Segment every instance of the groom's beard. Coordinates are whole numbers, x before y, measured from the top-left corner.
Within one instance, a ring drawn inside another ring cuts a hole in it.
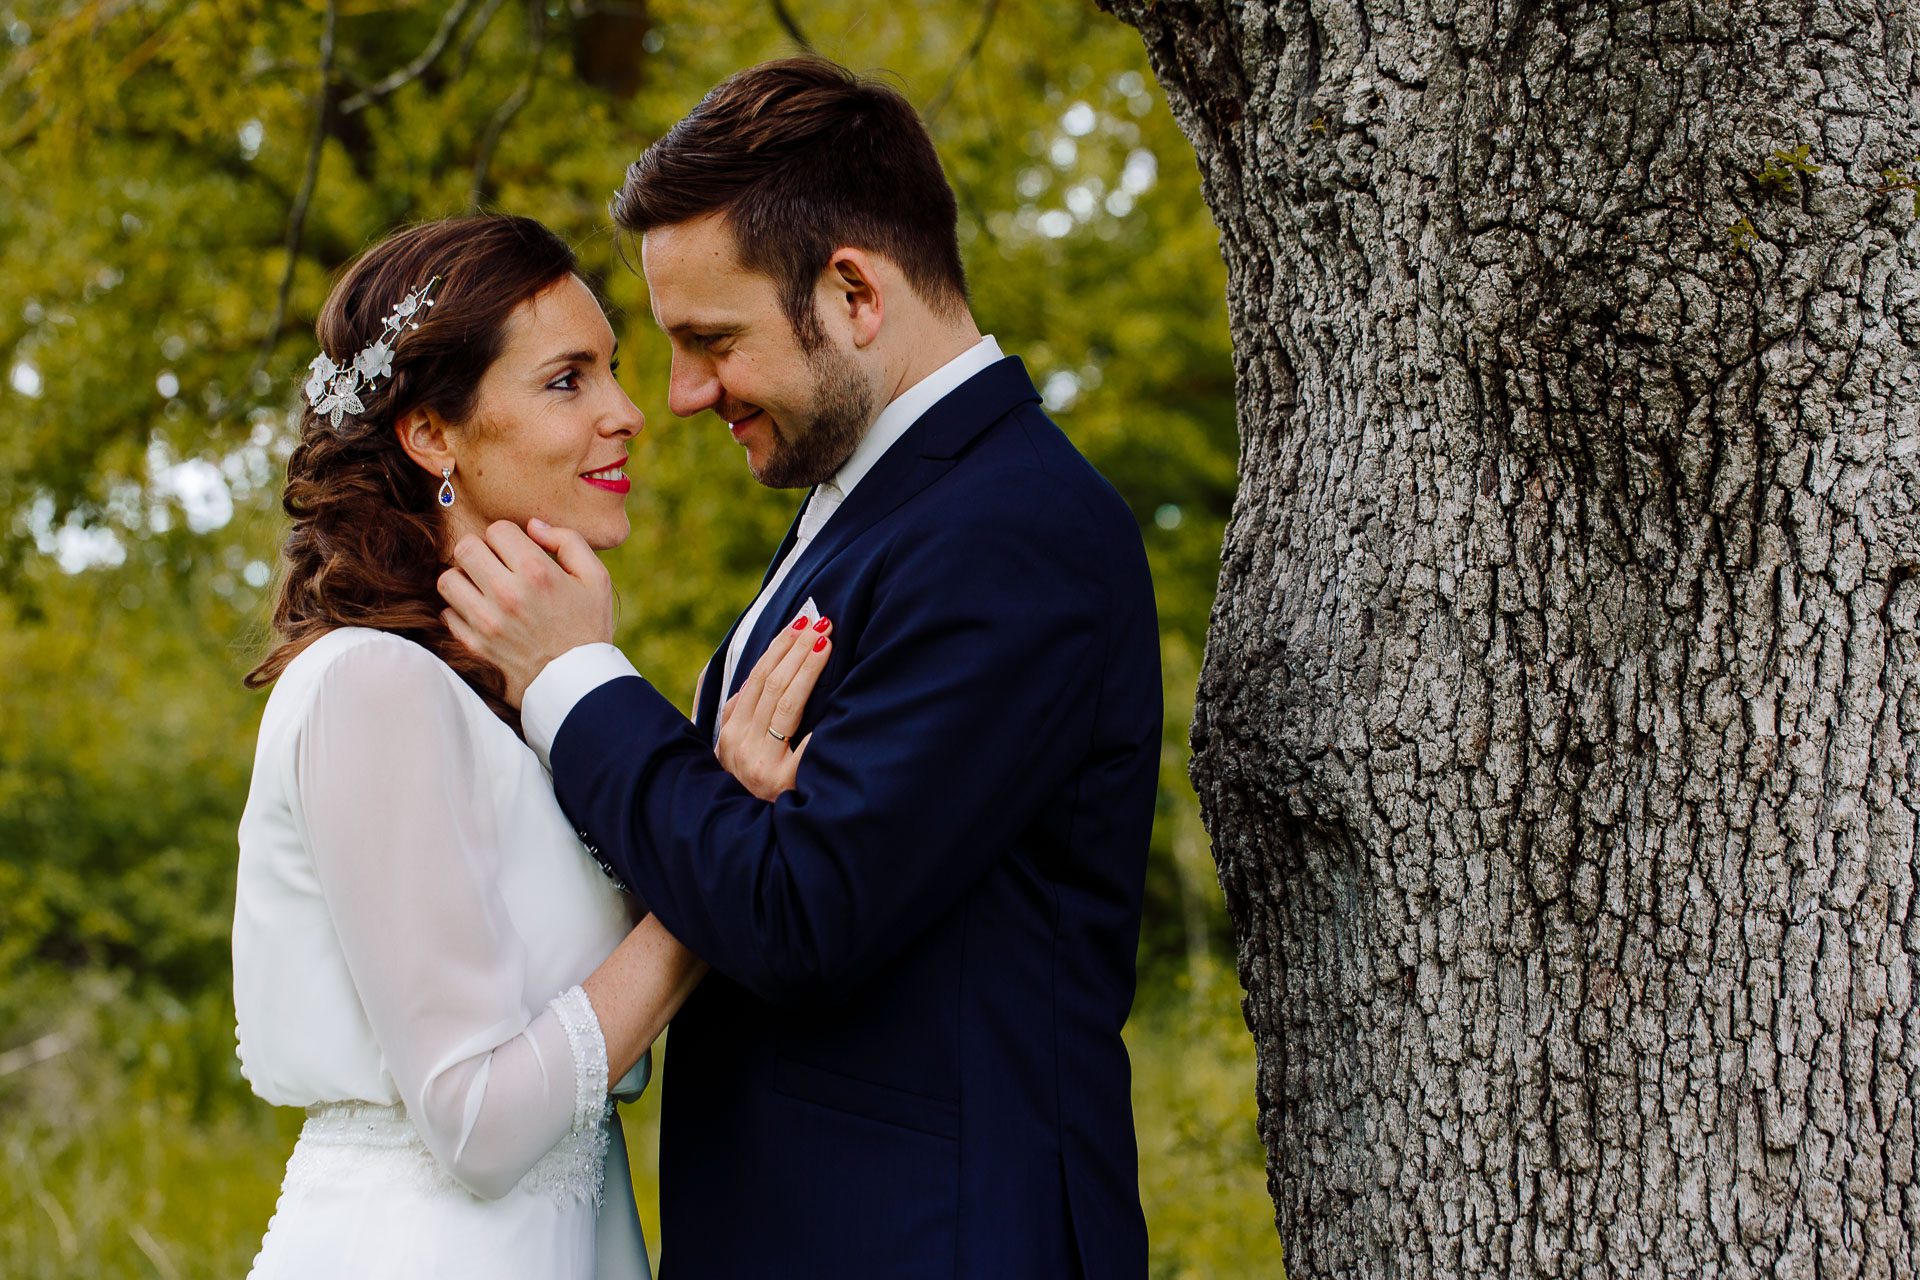
[[[768,418],[774,445],[764,466],[754,476],[764,486],[781,489],[808,487],[829,479],[841,468],[864,437],[873,422],[875,391],[861,376],[854,359],[823,345],[820,351],[807,354],[808,367],[816,374],[815,395],[808,417],[783,425]]]

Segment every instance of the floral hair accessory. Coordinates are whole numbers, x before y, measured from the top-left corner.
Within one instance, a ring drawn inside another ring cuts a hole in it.
[[[394,308],[384,323],[382,335],[360,351],[348,366],[336,366],[324,351],[311,362],[305,393],[310,406],[338,432],[344,417],[365,414],[361,393],[371,393],[377,380],[391,377],[394,349],[401,331],[419,328],[425,309],[434,305],[431,294],[441,279],[437,275],[422,286],[408,293]]]

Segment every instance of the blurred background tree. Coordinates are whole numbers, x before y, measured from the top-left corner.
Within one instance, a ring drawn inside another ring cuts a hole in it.
[[[356,0],[0,0],[0,787],[0,1275],[238,1275],[263,1232],[298,1119],[252,1100],[234,1063],[227,949],[234,841],[262,699],[238,684],[261,650],[283,523],[276,499],[315,314],[338,267],[397,224],[488,206],[539,217],[574,239],[622,334],[625,382],[650,422],[634,450],[633,539],[609,556],[622,596],[619,643],[667,688],[683,690],[748,599],[798,500],[754,485],[716,420],[675,420],[664,408],[667,352],[604,212],[624,166],[727,72],[804,44],[860,70],[885,70],[926,113],[960,199],[962,241],[982,325],[1028,364],[1052,413],[1138,513],[1159,590],[1169,712],[1133,1043],[1145,1197],[1157,1276],[1257,1275],[1280,1270],[1223,910],[1187,773],[1186,730],[1235,474],[1233,387],[1220,257],[1188,145],[1169,116],[1134,32],[1079,3],[666,0],[393,4]],[[654,1218],[651,1098],[627,1111],[644,1216]]]

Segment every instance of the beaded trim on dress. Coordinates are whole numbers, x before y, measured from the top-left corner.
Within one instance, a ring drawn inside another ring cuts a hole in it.
[[[534,1167],[522,1182],[523,1187],[560,1194],[579,1194],[600,1206],[602,1198],[605,1160],[613,1102],[609,1095],[609,1065],[602,1028],[583,987],[576,985],[549,1002],[566,1036],[575,1062],[576,1095],[573,1127],[550,1156],[577,1141],[581,1147],[580,1158],[590,1166],[579,1171],[581,1179],[590,1176],[590,1192],[576,1182],[572,1168],[549,1167],[547,1157]],[[559,1185],[548,1185],[556,1174],[562,1179]]]
[[[423,1192],[471,1195],[438,1161],[401,1106],[340,1101],[312,1106],[287,1165],[282,1190],[283,1198],[300,1192],[350,1183],[375,1184]],[[600,1025],[582,988],[577,986],[551,1001],[575,1060],[576,1092],[573,1123],[566,1134],[530,1168],[515,1189],[561,1201],[578,1200],[601,1206],[612,1101],[608,1095],[608,1064]]]
[[[312,1107],[286,1167],[281,1197],[348,1184],[371,1184],[421,1192],[472,1196],[471,1192],[448,1173],[421,1138],[402,1107],[362,1103],[332,1103]],[[572,1129],[524,1175],[517,1189],[560,1201],[578,1200],[600,1206],[608,1131],[604,1119],[590,1130]]]
[[[346,1102],[315,1105],[308,1108],[306,1121],[287,1164],[282,1189],[283,1197],[325,1188],[369,1183],[422,1192],[470,1194],[437,1161],[401,1106]]]

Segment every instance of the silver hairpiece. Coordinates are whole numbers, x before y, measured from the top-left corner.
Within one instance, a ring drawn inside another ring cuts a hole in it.
[[[431,294],[441,278],[437,275],[422,286],[406,294],[384,322],[382,335],[360,351],[347,367],[336,366],[324,351],[312,361],[304,392],[317,415],[328,418],[333,429],[339,430],[345,416],[365,413],[361,392],[371,393],[377,380],[391,376],[394,349],[399,335],[405,329],[417,330],[421,324],[414,317],[434,305]]]

